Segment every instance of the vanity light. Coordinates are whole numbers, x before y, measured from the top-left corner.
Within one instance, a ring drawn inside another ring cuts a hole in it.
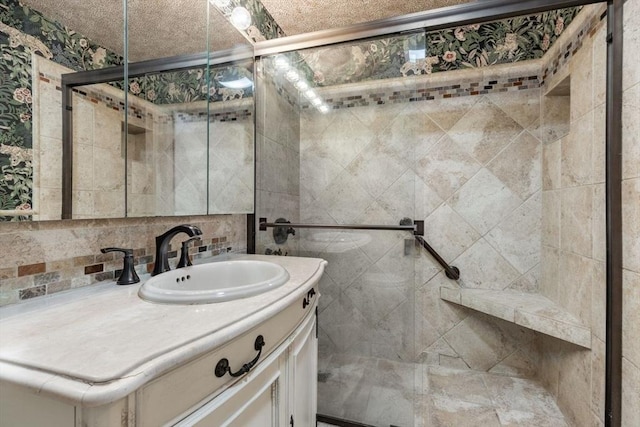
[[[323,105],[318,108],[320,112],[325,114],[329,112],[330,108],[326,105]]]
[[[231,23],[239,30],[244,31],[248,29],[251,25],[251,15],[247,9],[243,7],[235,7],[232,12],[230,18]]]
[[[243,77],[240,79],[229,81],[219,81],[220,84],[225,87],[232,89],[245,89],[251,87],[253,87],[253,82],[249,79],[247,77]]]
[[[318,107],[322,104],[322,100],[319,98],[315,98],[311,100],[311,104],[316,107]]]

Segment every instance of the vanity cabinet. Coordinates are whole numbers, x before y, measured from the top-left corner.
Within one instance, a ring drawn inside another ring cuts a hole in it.
[[[84,396],[75,402],[63,401],[46,396],[39,392],[4,381],[0,381],[0,426],[64,426],[89,427],[134,426],[139,427],[171,425],[180,426],[206,426],[269,427],[314,426],[316,417],[317,361],[317,282],[312,287],[307,288],[301,296],[273,316],[221,346],[203,354],[160,375],[112,402],[98,405],[84,404]],[[231,376],[229,371],[217,376],[216,369],[221,359],[227,359],[230,371],[235,374],[258,355],[259,350],[260,355],[248,373]],[[264,344],[258,351],[256,341],[258,336],[263,336]]]

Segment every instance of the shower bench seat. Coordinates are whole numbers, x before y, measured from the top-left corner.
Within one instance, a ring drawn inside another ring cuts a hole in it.
[[[591,348],[591,329],[564,308],[543,295],[535,293],[529,293],[507,290],[465,289],[455,289],[440,287],[440,299],[464,306],[518,325],[577,345],[586,348]]]

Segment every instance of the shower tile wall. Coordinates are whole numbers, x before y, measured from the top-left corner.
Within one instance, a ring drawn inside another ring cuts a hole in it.
[[[604,420],[605,303],[606,299],[605,183],[605,130],[606,26],[603,20],[598,27],[582,40],[582,44],[569,63],[548,82],[545,92],[569,75],[569,93],[553,91],[542,99],[544,137],[543,146],[543,189],[542,274],[539,291],[562,306],[591,327],[592,339],[591,352],[543,335],[539,335],[538,344],[541,357],[538,367],[540,378],[556,398],[559,406],[572,424],[581,426],[602,425]],[[640,392],[636,384],[640,377],[640,352],[636,346],[639,320],[636,314],[640,308],[640,254],[638,242],[640,238],[640,180],[637,166],[640,162],[639,148],[640,90],[636,49],[640,24],[638,4],[629,1],[625,6],[625,51],[623,113],[624,166],[623,171],[624,294],[623,426],[636,426],[640,417]],[[586,9],[596,17],[602,10],[601,5]]]
[[[300,221],[300,200],[301,196],[300,185],[300,114],[297,106],[293,105],[279,93],[271,77],[266,75],[258,75],[256,103],[256,134],[257,142],[256,186],[256,213],[272,222],[281,217],[293,222]],[[282,251],[281,254],[298,255],[298,238],[291,235],[284,245],[276,245],[273,238],[272,230],[256,233],[256,253],[264,254],[266,249]]]
[[[306,109],[301,118],[301,192],[305,195],[301,207],[301,221],[315,223],[343,223],[397,224],[402,217],[425,220],[425,237],[448,262],[461,268],[464,287],[537,291],[539,278],[541,217],[541,143],[536,137],[539,125],[539,89],[529,89],[516,92],[334,110],[326,116]],[[333,243],[314,237],[320,234],[306,231],[300,241],[302,253],[326,258],[330,262],[323,278],[321,306],[321,352],[354,354],[453,367],[534,375],[535,368],[530,354],[534,336],[532,332],[442,301],[439,297],[440,286],[458,286],[446,277],[425,251],[414,248],[412,254],[404,257],[404,241],[409,235],[391,232],[335,234]]]

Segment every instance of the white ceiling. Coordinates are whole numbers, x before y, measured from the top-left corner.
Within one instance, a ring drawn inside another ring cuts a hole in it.
[[[128,0],[129,57],[131,62],[205,51],[207,36],[207,0]],[[288,36],[324,29],[334,28],[467,2],[466,0],[260,0]],[[119,0],[22,0],[22,2],[116,53],[123,54],[123,2]],[[210,20],[210,49],[214,51],[233,47],[238,44],[247,44],[246,39],[212,6]]]

